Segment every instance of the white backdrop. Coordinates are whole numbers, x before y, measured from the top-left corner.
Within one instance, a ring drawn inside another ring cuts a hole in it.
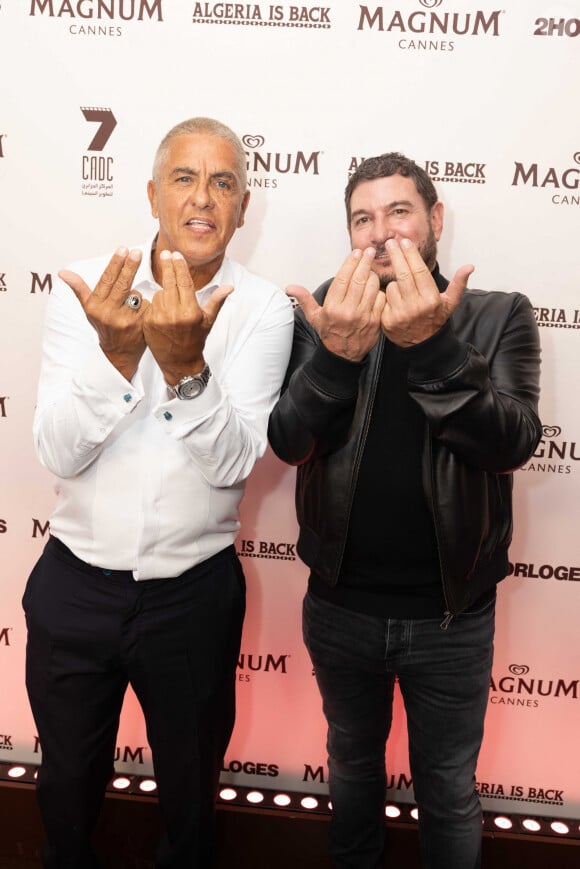
[[[516,477],[516,528],[511,554],[514,574],[500,586],[496,651],[485,738],[477,776],[485,807],[580,818],[580,765],[576,748],[580,711],[578,491],[580,478],[580,410],[577,400],[580,256],[579,9],[573,0],[512,0],[500,10],[487,0],[394,0],[384,5],[341,2],[295,4],[196,2],[189,0],[0,0],[1,99],[0,108],[0,571],[0,760],[39,761],[36,733],[24,689],[25,627],[20,604],[25,581],[45,542],[54,498],[52,477],[38,465],[31,437],[44,308],[56,271],[72,261],[140,243],[154,228],[145,193],[155,147],[172,124],[195,115],[212,115],[234,128],[247,146],[251,200],[246,226],[235,235],[230,254],[278,284],[301,283],[313,289],[334,272],[348,250],[342,193],[350,170],[360,158],[399,149],[427,167],[447,209],[439,260],[448,277],[465,261],[477,265],[470,286],[526,292],[536,308],[543,348],[541,415],[545,436],[534,458]],[[248,579],[248,612],[239,667],[237,722],[222,781],[320,793],[326,792],[325,729],[311,667],[300,637],[300,610],[307,572],[295,555],[294,473],[268,453],[258,464],[247,488],[238,545]],[[129,693],[119,735],[118,770],[152,771],[141,712]],[[393,798],[412,801],[403,712],[400,702],[387,756]]]

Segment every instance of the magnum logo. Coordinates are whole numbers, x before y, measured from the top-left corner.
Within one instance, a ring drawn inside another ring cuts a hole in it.
[[[246,148],[246,167],[251,176],[248,180],[248,186],[277,188],[278,180],[277,176],[306,174],[319,175],[319,158],[322,152],[318,151],[307,153],[301,150],[294,152],[279,152],[264,149],[265,139],[261,134],[247,134],[242,136],[242,141]]]
[[[42,277],[36,272],[31,272],[32,279],[30,293],[34,294],[38,291],[43,293],[46,289],[50,295],[52,288],[52,276],[49,272]]]
[[[38,14],[59,18],[66,16],[73,18],[104,20],[111,20],[120,19],[126,21],[136,20],[141,21],[147,18],[152,19],[156,16],[156,21],[163,21],[162,6],[162,0],[75,0],[31,0],[29,16],[34,16]]]
[[[304,773],[302,779],[303,782],[313,781],[324,785],[328,779],[328,775],[323,766],[321,765],[315,768],[308,764],[304,764]],[[412,778],[402,773],[397,774],[389,774],[387,777],[387,790],[404,790],[409,791],[412,787]]]
[[[534,188],[553,190],[576,191],[580,190],[580,150],[571,155],[573,164],[563,169],[552,166],[541,166],[537,163],[526,164],[516,161],[511,186],[526,186]],[[580,195],[566,193],[554,193],[552,200],[553,204],[566,205],[580,205]]]
[[[264,654],[247,654],[242,652],[239,656],[237,666],[240,671],[249,670],[255,672],[259,671],[264,672],[278,672],[285,675],[287,674],[286,664],[290,654],[283,654],[276,657],[270,653]]]
[[[386,32],[439,35],[470,36],[499,36],[499,20],[503,10],[496,10],[488,14],[480,10],[467,13],[419,10],[406,14],[400,11],[393,11],[383,6],[372,6],[360,5],[360,12],[357,30],[375,30]],[[441,4],[436,2],[426,3],[422,5],[434,7]]]
[[[542,430],[542,437],[531,460],[520,469],[524,471],[531,471],[564,474],[570,474],[573,468],[577,467],[573,463],[580,461],[580,449],[576,441],[562,438],[562,431],[559,425],[543,425]],[[573,325],[572,328],[580,328],[580,320],[577,325]],[[546,322],[539,322],[539,325],[546,325]],[[580,314],[577,310],[574,314]]]
[[[579,696],[579,679],[574,679],[567,681],[562,678],[536,678],[530,674],[530,668],[524,664],[513,664],[508,667],[508,673],[498,679],[492,676],[490,688],[490,703],[531,708],[537,708],[540,704],[540,698],[553,698],[560,699],[577,700]]]
[[[146,762],[144,758],[144,753],[148,750],[148,746],[137,746],[133,748],[130,746],[117,746],[115,750],[114,759],[114,763],[135,764],[143,765]],[[38,755],[42,750],[39,737],[35,735],[33,753]]]

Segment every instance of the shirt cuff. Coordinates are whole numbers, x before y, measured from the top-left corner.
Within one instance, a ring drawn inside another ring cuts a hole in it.
[[[143,383],[138,369],[131,383],[112,365],[99,347],[89,358],[84,366],[80,376],[79,383],[83,391],[96,393],[105,399],[124,415],[130,414],[144,396]]]

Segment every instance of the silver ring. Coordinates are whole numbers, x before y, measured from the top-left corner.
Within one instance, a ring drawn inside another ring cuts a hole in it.
[[[124,304],[125,304],[137,312],[141,306],[142,301],[141,296],[135,293],[132,293],[125,299]]]

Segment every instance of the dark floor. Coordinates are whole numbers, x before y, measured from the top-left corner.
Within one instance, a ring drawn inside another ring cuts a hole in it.
[[[273,812],[228,807],[218,810],[218,861],[216,869],[331,869],[326,854],[327,818],[279,811]],[[95,839],[105,869],[154,869],[153,855],[159,828],[156,800],[116,797],[107,797]],[[43,837],[32,786],[0,785],[0,869],[39,869],[38,852]],[[569,842],[518,836],[484,834],[483,869],[580,869],[580,839]],[[416,829],[407,825],[390,824],[385,866],[391,869],[420,869]]]

